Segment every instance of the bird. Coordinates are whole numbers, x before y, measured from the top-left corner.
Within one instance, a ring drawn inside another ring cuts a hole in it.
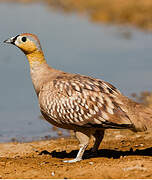
[[[152,110],[140,103],[135,102],[121,93],[118,89],[111,84],[103,80],[84,75],[68,73],[54,68],[48,65],[43,52],[39,39],[35,34],[27,33],[23,33],[12,37],[4,41],[4,43],[12,44],[22,50],[26,57],[29,63],[31,78],[38,99],[40,110],[45,120],[46,120],[53,125],[63,129],[74,130],[76,137],[79,141],[79,151],[74,159],[66,160],[64,162],[74,163],[82,160],[85,151],[88,145],[91,136],[93,136],[95,140],[94,144],[91,150],[91,153],[96,153],[102,140],[106,129],[128,129],[135,132],[141,131],[145,131],[152,128]]]

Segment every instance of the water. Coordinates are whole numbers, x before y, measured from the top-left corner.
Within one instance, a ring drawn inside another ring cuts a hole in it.
[[[48,63],[54,67],[69,72],[89,75],[106,80],[114,85],[126,95],[128,96],[133,92],[140,92],[146,90],[150,91],[152,88],[151,75],[152,77],[152,34],[145,33],[133,28],[125,27],[108,26],[89,23],[85,17],[81,17],[74,14],[66,15],[52,11],[43,4],[34,4],[0,3],[0,23],[1,27],[0,32],[0,40],[1,42],[9,37],[25,32],[36,33],[39,37]],[[45,136],[56,137],[57,133],[51,129],[52,126],[43,120],[39,118],[40,113],[37,100],[36,95],[33,89],[29,73],[29,68],[28,63],[23,53],[15,47],[2,44],[0,46],[0,103],[0,142],[9,141],[13,138],[17,138],[19,140],[24,140],[39,139]],[[68,134],[65,130],[63,134]],[[126,36],[123,34],[129,34]]]

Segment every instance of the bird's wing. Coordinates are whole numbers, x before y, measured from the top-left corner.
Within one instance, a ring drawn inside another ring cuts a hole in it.
[[[77,75],[69,76],[60,76],[44,85],[40,92],[39,97],[40,107],[47,115],[53,119],[58,123],[71,124],[79,125],[88,127],[90,126],[94,126],[106,128],[119,128],[131,125],[131,123],[125,108],[123,108],[123,103],[119,97],[123,95],[119,92],[116,88],[110,84],[101,80],[96,79],[85,76]]]

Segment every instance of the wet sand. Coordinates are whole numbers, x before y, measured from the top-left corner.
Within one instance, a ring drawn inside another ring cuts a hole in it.
[[[84,160],[80,162],[74,163],[62,163],[63,159],[70,159],[75,157],[78,150],[78,141],[74,137],[54,139],[50,140],[40,141],[25,143],[12,142],[10,143],[0,143],[0,178],[92,178],[152,178],[152,143],[152,133],[148,132],[144,133],[139,133],[135,134],[129,131],[108,130],[103,141],[100,146],[100,148],[97,155],[91,155],[89,150],[93,143],[93,138],[91,141],[84,156]]]

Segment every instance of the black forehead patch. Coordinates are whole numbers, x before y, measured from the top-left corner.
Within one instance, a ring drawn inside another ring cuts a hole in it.
[[[13,42],[11,43],[15,44],[16,39],[20,36],[18,34],[17,36],[13,38]]]

